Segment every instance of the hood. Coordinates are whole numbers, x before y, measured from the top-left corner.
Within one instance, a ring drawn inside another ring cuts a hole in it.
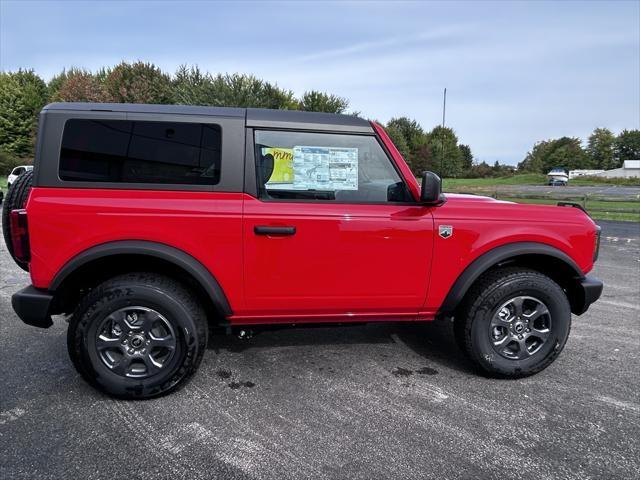
[[[592,219],[581,209],[567,206],[523,204],[509,201],[499,200],[490,197],[465,194],[455,194],[445,193],[447,201],[442,206],[435,209],[433,214],[437,218],[459,218],[493,220],[505,220],[522,223],[529,222],[536,222],[552,224],[563,224],[567,223],[589,225],[595,225]]]

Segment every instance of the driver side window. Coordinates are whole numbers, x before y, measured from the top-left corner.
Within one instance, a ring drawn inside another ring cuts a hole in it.
[[[266,200],[333,201],[337,203],[366,203],[409,202],[413,201],[407,186],[374,136],[282,131],[255,131],[255,152],[259,197]]]

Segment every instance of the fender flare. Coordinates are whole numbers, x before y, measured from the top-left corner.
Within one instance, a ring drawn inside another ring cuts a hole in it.
[[[49,291],[54,292],[79,268],[95,260],[115,255],[143,255],[158,258],[168,262],[180,268],[190,274],[201,287],[213,303],[218,312],[226,317],[232,315],[232,310],[221,286],[209,270],[198,260],[186,252],[171,246],[153,241],[130,240],[103,243],[90,248],[78,254],[67,262],[55,275],[48,289]]]
[[[473,283],[485,272],[497,264],[515,257],[530,255],[540,255],[554,258],[563,262],[574,272],[576,280],[584,279],[584,275],[573,259],[560,250],[547,244],[532,242],[516,242],[496,247],[481,255],[468,265],[453,284],[439,310],[440,314],[451,314],[460,303]]]

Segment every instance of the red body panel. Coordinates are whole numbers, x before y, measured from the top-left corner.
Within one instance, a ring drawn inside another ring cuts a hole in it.
[[[581,210],[573,208],[550,206],[527,205],[498,201],[487,197],[447,194],[447,202],[434,210],[434,228],[437,232],[440,225],[452,225],[454,234],[448,238],[435,237],[433,269],[431,273],[433,278],[439,280],[432,282],[425,308],[429,312],[437,311],[455,281],[468,265],[481,255],[496,247],[515,242],[537,242],[554,247],[571,257],[585,274],[592,269],[596,230],[594,222]]]
[[[336,204],[317,202],[265,202],[243,193],[57,188],[32,188],[27,207],[31,253],[30,271],[34,287],[47,288],[58,271],[76,255],[96,245],[116,240],[147,240],[170,245],[186,252],[201,262],[217,278],[234,312],[229,321],[238,324],[294,322],[385,320],[428,320],[433,318],[457,278],[471,262],[487,251],[504,244],[523,241],[547,244],[569,255],[586,274],[592,267],[596,227],[588,216],[576,208],[522,205],[474,196],[448,195],[445,205],[430,208],[416,204]],[[417,200],[420,194],[418,183],[385,132],[377,124],[373,125]],[[254,226],[295,226],[296,235],[282,237],[254,235]],[[437,235],[439,225],[452,225],[454,233],[446,239]]]
[[[143,240],[159,242],[178,248],[193,256],[209,269],[221,285],[232,305],[240,304],[242,297],[242,193],[236,193],[95,189],[32,188],[27,207],[31,248],[30,270],[33,286],[45,289],[65,263],[81,252],[101,243],[119,240]]]
[[[277,202],[262,202],[247,195],[244,208],[245,274],[245,303],[243,308],[236,311],[236,320],[246,320],[245,316],[273,317],[314,315],[318,317],[353,316],[386,313],[409,318],[416,317],[424,302],[427,291],[431,261],[433,221],[432,208],[421,206],[393,205],[367,205]],[[254,235],[254,226],[292,226],[296,228],[296,235],[283,237]]]

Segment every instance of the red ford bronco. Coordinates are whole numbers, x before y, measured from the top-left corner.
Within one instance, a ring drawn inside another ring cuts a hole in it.
[[[41,113],[34,171],[21,175],[9,191],[3,210],[3,228],[10,252],[18,264],[30,272],[32,284],[12,296],[13,309],[26,324],[45,328],[52,325],[52,315],[69,315],[68,350],[75,367],[90,384],[118,398],[148,398],[167,393],[185,384],[200,365],[211,327],[224,327],[229,331],[278,324],[453,320],[458,344],[479,369],[492,376],[515,378],[535,374],[551,364],[564,348],[570,330],[571,314],[581,315],[601,294],[603,283],[587,276],[599,252],[599,229],[584,211],[571,205],[551,206],[522,205],[479,196],[443,194],[439,177],[425,171],[421,187],[381,126],[354,116],[273,110],[149,105],[64,103],[47,105]]]

